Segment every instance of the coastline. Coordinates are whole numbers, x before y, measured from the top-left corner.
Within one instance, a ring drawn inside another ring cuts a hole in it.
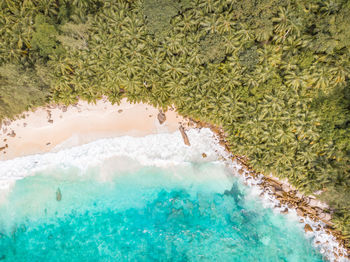
[[[52,105],[38,109],[33,112],[24,113],[26,117],[15,120],[2,126],[0,133],[0,147],[5,147],[0,156],[0,161],[28,155],[59,151],[59,150],[88,143],[99,139],[125,135],[132,136],[144,136],[152,134],[170,133],[178,130],[179,126],[184,126],[186,132],[190,129],[210,128],[213,133],[217,135],[216,140],[219,154],[224,162],[229,166],[234,173],[243,179],[244,183],[257,189],[258,195],[274,210],[281,213],[294,213],[305,226],[306,235],[321,236],[315,239],[314,244],[322,250],[324,255],[332,261],[345,261],[349,253],[345,246],[340,234],[333,229],[328,217],[320,217],[320,214],[325,214],[319,206],[311,206],[310,203],[314,203],[313,198],[305,196],[291,187],[288,183],[282,182],[275,178],[256,174],[250,167],[246,165],[244,159],[233,155],[228,149],[224,134],[219,128],[181,117],[173,109],[165,112],[166,120],[162,125],[158,118],[159,110],[147,104],[130,104],[124,99],[119,106],[111,105],[107,100],[100,100],[94,106],[81,101],[76,105],[67,107]],[[330,244],[331,240],[339,245]]]
[[[328,211],[329,206],[325,203],[318,200],[312,195],[305,195],[289,184],[287,180],[282,181],[278,178],[271,175],[268,176],[260,173],[256,173],[247,163],[247,160],[243,157],[235,155],[231,152],[225,138],[225,134],[222,129],[210,124],[190,119],[188,123],[188,127],[205,128],[209,128],[215,134],[219,145],[224,148],[225,153],[221,155],[223,161],[232,169],[237,169],[238,176],[243,179],[243,183],[255,189],[258,197],[264,200],[266,206],[282,214],[292,213],[298,217],[300,223],[304,224],[304,229],[306,236],[314,236],[314,245],[320,248],[321,253],[330,261],[350,261],[350,250],[340,231],[334,229],[331,220],[331,215]]]
[[[171,109],[164,113],[165,117],[165,121],[162,125],[157,118],[159,110],[149,105],[141,103],[137,104],[130,104],[124,98],[120,105],[113,105],[106,99],[98,100],[95,105],[82,101],[72,106],[49,105],[45,107],[40,107],[33,111],[26,111],[13,121],[5,120],[0,128],[0,160],[7,160],[23,156],[56,151],[65,148],[84,144],[99,139],[125,135],[134,136],[142,136],[153,134],[168,132],[174,132],[184,119]]]

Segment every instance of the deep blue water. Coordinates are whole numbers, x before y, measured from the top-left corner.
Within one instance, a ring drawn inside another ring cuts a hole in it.
[[[226,171],[221,165],[208,163],[204,164],[194,164],[190,167],[165,169],[145,167],[125,172],[115,170],[107,175],[101,175],[101,171],[97,168],[88,171],[82,175],[76,169],[64,170],[49,170],[18,181],[7,201],[0,206],[0,261],[165,261],[322,261],[321,255],[311,245],[311,241],[305,238],[302,227],[296,221],[263,208],[259,200],[251,197],[249,190],[236,179],[228,176]],[[57,201],[56,192],[59,187],[62,195],[61,201]]]

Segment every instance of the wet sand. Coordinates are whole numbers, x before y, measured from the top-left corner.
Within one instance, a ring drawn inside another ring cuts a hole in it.
[[[182,118],[172,108],[165,113],[166,121],[161,125],[157,117],[159,109],[146,104],[131,104],[123,99],[120,105],[113,105],[105,99],[101,99],[95,104],[89,104],[84,101],[80,101],[77,105],[67,107],[63,106],[54,105],[38,108],[34,111],[24,112],[18,119],[11,121],[5,121],[0,129],[0,160],[7,160],[22,156],[48,152],[53,152],[60,149],[84,144],[98,139],[125,135],[134,136],[144,136],[149,134],[153,134],[177,131]]]

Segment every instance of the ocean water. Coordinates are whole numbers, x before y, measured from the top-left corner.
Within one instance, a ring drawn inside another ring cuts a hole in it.
[[[217,161],[215,155],[217,150],[209,143],[202,149],[202,143],[210,134],[203,130],[201,134],[189,133],[193,146],[192,150],[183,146],[179,134],[173,135],[171,142],[163,143],[162,137],[158,135],[158,147],[162,150],[157,154],[148,147],[142,151],[156,137],[144,138],[130,138],[141,153],[136,157],[123,151],[121,146],[127,139],[123,138],[102,141],[56,153],[24,158],[0,164],[1,175],[11,181],[11,174],[15,174],[12,186],[0,203],[0,261],[323,261],[320,253],[312,245],[312,240],[305,237],[302,226],[294,219],[275,213],[270,209],[264,208],[260,199],[251,196],[251,189],[242,184],[223,164]],[[103,147],[113,147],[107,157],[96,161],[96,154]],[[209,157],[205,160],[201,159],[201,152],[206,152]],[[95,157],[83,164],[90,154]],[[33,166],[34,158],[37,163]]]

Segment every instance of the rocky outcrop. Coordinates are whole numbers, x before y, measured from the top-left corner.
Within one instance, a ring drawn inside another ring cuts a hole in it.
[[[166,115],[160,110],[157,116],[159,123],[162,124],[166,121]]]
[[[309,232],[313,232],[313,231],[312,227],[308,224],[305,224],[304,229],[304,230],[306,233]]]
[[[8,149],[8,144],[4,144],[6,145],[2,147],[0,147],[0,151],[2,151],[6,149],[7,147]],[[5,139],[4,140],[5,142]]]
[[[332,218],[331,213],[329,213],[329,207],[326,203],[322,202],[312,195],[306,196],[288,183],[287,181],[283,182],[279,181],[277,178],[269,176],[263,176],[262,181],[259,185],[263,191],[262,195],[266,194],[273,195],[280,203],[288,206],[288,208],[294,208],[299,216],[306,218],[307,217],[315,221],[321,221],[325,223],[328,228],[328,233],[335,237],[340,245],[345,248],[350,246],[349,242],[345,240],[340,232],[334,229],[334,225],[331,220]],[[225,139],[226,135],[223,130],[217,127],[213,127],[205,123],[196,124],[198,128],[209,127],[214,133],[218,135],[219,143],[231,154],[229,148]],[[260,174],[255,174],[253,169],[246,164],[249,160],[242,156],[232,155],[231,159],[237,161],[243,168],[245,172],[239,170],[238,173],[244,175],[248,172],[251,177],[256,177]],[[312,230],[311,225],[305,226],[307,230]],[[316,196],[323,192],[315,192]],[[287,209],[280,212],[283,213],[287,212]],[[197,123],[196,121],[192,120],[193,122]],[[339,253],[340,256],[344,255]]]
[[[324,209],[328,209],[330,207],[327,204],[316,199],[310,198],[308,204],[310,206],[316,208]]]
[[[328,213],[322,212],[321,214],[320,212],[319,218],[326,223],[329,223],[331,219],[331,215]]]
[[[185,145],[190,146],[190,143],[187,135],[183,127],[184,126],[179,126],[179,129],[180,131]]]
[[[248,165],[248,159],[243,156],[233,155],[226,140],[227,135],[222,128],[216,127],[209,124],[194,120],[190,118],[188,121],[190,127],[200,128],[209,128],[218,136],[219,144],[223,146],[230,155],[230,159],[233,161],[237,161],[243,168],[238,170],[238,174],[246,177],[247,182],[249,178],[258,178],[262,181],[256,185],[260,186],[263,192],[259,195],[263,196],[267,194],[272,195],[279,201],[278,208],[281,208],[283,204],[288,207],[280,210],[283,215],[289,212],[288,208],[295,210],[298,216],[302,217],[300,220],[301,223],[305,223],[307,218],[317,222],[317,221],[321,221],[325,223],[326,232],[336,238],[341,247],[346,249],[346,247],[350,246],[339,231],[335,230],[331,221],[331,216],[328,205],[318,200],[313,196],[306,196],[291,185],[286,181],[282,181],[272,176],[263,176],[257,173]],[[315,231],[308,223],[305,227],[305,231],[310,232]],[[186,144],[185,137],[187,137],[182,126],[179,128]],[[342,252],[337,254],[342,257]],[[321,230],[316,228],[316,231]]]
[[[306,215],[303,211],[302,209],[298,208],[296,210],[297,215],[303,217],[307,216]]]
[[[15,137],[16,135],[16,134],[12,129],[12,132],[7,134],[7,135],[11,137]]]
[[[287,214],[289,212],[288,209],[289,208],[286,208],[279,213],[283,214]]]
[[[282,184],[282,189],[283,191],[288,193],[292,191],[292,189],[289,185],[285,184]]]

